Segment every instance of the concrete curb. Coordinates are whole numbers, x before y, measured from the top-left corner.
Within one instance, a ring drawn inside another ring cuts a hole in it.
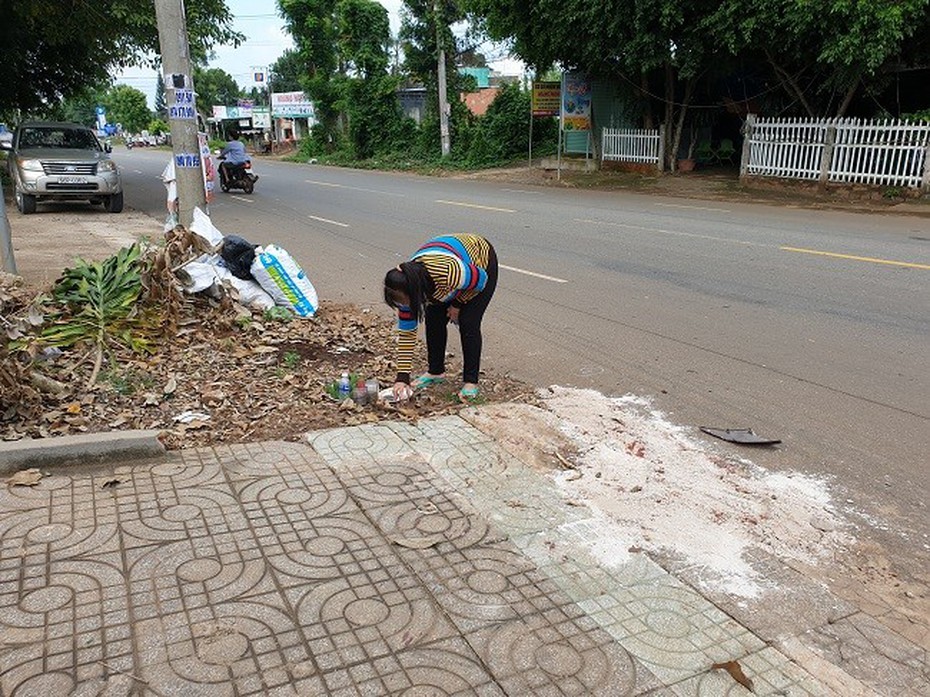
[[[165,448],[158,439],[159,430],[133,430],[39,439],[0,442],[0,475],[10,474],[20,469],[35,467],[40,468],[59,465],[91,465],[123,460],[131,460],[161,456],[165,453]]]

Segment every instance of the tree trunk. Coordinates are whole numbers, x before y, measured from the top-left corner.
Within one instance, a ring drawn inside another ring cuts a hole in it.
[[[665,132],[666,140],[666,156],[670,172],[675,172],[677,169],[677,148],[672,148],[672,142],[674,115],[675,78],[673,68],[670,62],[667,62],[665,66],[665,124],[667,124]]]
[[[652,110],[652,103],[649,91],[649,86],[648,75],[644,69],[641,74],[640,96],[644,103],[642,112],[643,114],[643,124],[645,129],[654,129],[654,120]]]
[[[680,146],[683,129],[689,104],[692,98],[696,82],[696,77],[689,77],[685,85],[685,90],[679,110],[677,122],[674,129],[674,134],[672,146],[672,158],[676,160],[677,166],[677,153]]]
[[[776,63],[770,51],[766,48],[765,53],[770,64],[777,78],[787,93],[796,97],[811,118],[816,118],[816,115],[804,95],[803,91],[797,83],[795,79]]]
[[[840,118],[844,116],[851,103],[859,84],[859,79],[857,78],[853,83],[847,92],[843,100],[837,110],[836,117]]]

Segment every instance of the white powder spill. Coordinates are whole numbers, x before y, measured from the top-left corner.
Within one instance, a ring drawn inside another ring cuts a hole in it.
[[[590,541],[591,552],[603,562],[619,563],[631,547],[664,552],[711,573],[702,574],[705,583],[742,597],[754,597],[760,594],[764,580],[756,576],[744,553],[757,547],[779,558],[814,564],[852,541],[832,505],[826,481],[800,473],[771,473],[737,455],[724,455],[712,445],[690,436],[687,430],[671,422],[646,399],[634,396],[610,398],[594,391],[553,386],[539,393],[545,407],[558,418],[559,426],[578,451],[577,472],[561,473],[554,478],[568,499],[588,504],[609,523],[615,544],[605,547],[602,536]]]

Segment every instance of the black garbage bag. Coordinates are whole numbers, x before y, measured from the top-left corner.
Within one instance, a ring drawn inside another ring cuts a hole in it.
[[[250,270],[255,257],[255,250],[257,246],[236,235],[225,235],[220,253],[221,257],[229,270],[235,277],[245,280],[253,280]]]

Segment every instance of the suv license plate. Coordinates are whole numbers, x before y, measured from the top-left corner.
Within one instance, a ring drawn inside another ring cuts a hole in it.
[[[59,178],[59,183],[66,184],[81,184],[86,183],[86,177],[63,177],[65,176]]]

